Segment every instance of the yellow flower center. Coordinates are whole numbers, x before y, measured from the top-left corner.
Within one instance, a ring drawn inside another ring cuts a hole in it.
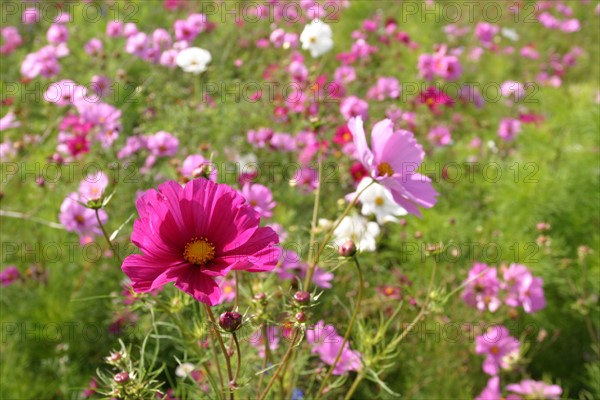
[[[194,238],[186,244],[183,256],[185,260],[192,264],[200,265],[204,265],[214,259],[215,253],[215,249],[214,245],[205,238]]]
[[[383,176],[392,176],[394,173],[394,171],[388,162],[383,162],[377,166],[377,169],[380,175]]]
[[[499,352],[499,348],[496,346],[492,346],[491,350],[490,350],[492,354],[497,355]]]
[[[378,206],[380,206],[384,205],[384,199],[381,197],[379,196],[375,198],[375,204]]]
[[[311,41],[309,42],[314,44],[315,42],[316,44],[317,38],[313,36],[314,37],[310,37],[309,41]]]

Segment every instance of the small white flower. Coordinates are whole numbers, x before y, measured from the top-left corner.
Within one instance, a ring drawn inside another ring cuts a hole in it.
[[[212,59],[210,52],[204,49],[195,47],[192,47],[181,50],[178,54],[176,58],[176,64],[180,67],[186,72],[197,74],[204,72]]]
[[[407,214],[406,210],[396,204],[390,191],[380,184],[370,184],[373,180],[368,177],[364,177],[358,185],[356,192],[348,194],[345,199],[352,201],[358,193],[362,192],[358,200],[362,205],[361,213],[365,216],[371,215],[375,215],[378,223],[383,224],[387,222],[398,222],[397,216],[402,216]]]
[[[336,245],[340,246],[350,240],[354,242],[359,251],[375,251],[376,247],[376,237],[380,234],[380,229],[377,223],[368,221],[364,217],[354,214],[343,218],[338,226],[334,231],[335,241]]]
[[[315,18],[311,23],[306,25],[300,37],[300,41],[304,50],[309,50],[312,57],[316,58],[328,52],[333,46],[332,31],[329,25]]]
[[[190,363],[183,363],[177,367],[175,372],[176,376],[181,377],[179,378],[184,378],[190,374],[195,368],[194,364]]]
[[[519,40],[519,36],[517,32],[514,30],[506,27],[501,29],[501,33],[504,37],[513,41],[515,41]]]

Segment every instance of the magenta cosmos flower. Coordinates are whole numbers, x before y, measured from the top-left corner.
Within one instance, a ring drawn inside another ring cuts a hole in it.
[[[353,136],[357,158],[367,168],[374,179],[391,191],[394,201],[410,213],[421,216],[418,206],[429,208],[435,205],[437,193],[433,188],[429,178],[416,172],[424,157],[424,152],[421,146],[417,142],[411,132],[403,130],[394,131],[393,123],[389,118],[374,124],[371,135],[371,148],[368,146],[362,118],[358,117],[350,120],[348,126]]]
[[[278,236],[271,228],[259,227],[260,219],[258,214],[241,195],[227,185],[215,183],[205,179],[196,179],[189,182],[183,187],[174,181],[169,181],[159,186],[158,190],[150,189],[139,198],[136,204],[140,218],[135,221],[131,240],[143,253],[128,256],[124,261],[122,267],[123,272],[130,277],[135,292],[149,292],[170,282],[199,301],[212,305],[219,304],[221,291],[214,278],[227,275],[230,270],[245,270],[251,272],[271,271],[275,267],[279,258]]]

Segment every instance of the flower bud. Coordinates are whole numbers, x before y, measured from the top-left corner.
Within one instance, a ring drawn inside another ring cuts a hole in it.
[[[254,298],[255,301],[262,302],[265,300],[266,300],[266,294],[261,292],[262,293],[256,293],[253,298]]]
[[[130,377],[129,376],[128,372],[124,371],[116,374],[113,378],[115,382],[120,383],[124,383],[128,381]]]
[[[299,312],[295,314],[295,318],[297,322],[302,323],[306,321],[306,314],[303,312]]]
[[[242,323],[242,315],[236,312],[225,312],[220,315],[219,320],[219,324],[222,329],[228,332],[233,332],[237,330]]]
[[[339,249],[339,254],[344,257],[351,257],[355,255],[356,253],[356,246],[354,242],[350,240],[341,245]]]
[[[295,293],[293,297],[295,301],[301,304],[304,304],[309,302],[310,300],[310,293],[309,293],[305,291],[299,291]]]

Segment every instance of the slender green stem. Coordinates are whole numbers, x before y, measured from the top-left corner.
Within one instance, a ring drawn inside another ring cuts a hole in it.
[[[262,368],[263,372],[260,375],[259,381],[258,383],[256,397],[258,397],[262,388],[262,384],[264,379],[265,374],[264,370],[266,369],[267,363],[271,356],[268,333],[267,325],[263,323],[262,328],[262,332],[265,348],[265,354],[263,360]]]
[[[344,398],[344,400],[349,400],[352,398],[351,397],[358,387],[364,376],[362,373],[359,373],[356,377],[352,385]]]
[[[215,326],[215,330],[217,339],[226,361],[226,364],[228,373],[229,383],[228,387],[230,395],[230,400],[234,400],[234,395],[233,391],[231,387],[231,383],[233,382],[233,374],[231,366],[230,356],[219,331],[217,328],[218,324],[212,311],[209,305],[205,304],[205,308],[209,317]]]
[[[313,259],[313,254],[314,250],[316,229],[317,222],[320,203],[320,195],[322,183],[321,179],[322,173],[322,165],[321,154],[319,151],[318,162],[318,175],[319,181],[315,193],[315,199],[314,203],[311,223],[311,227],[308,256],[309,260],[309,269],[304,282],[304,287],[306,291],[309,286],[314,270],[312,266],[316,264]]]
[[[236,385],[238,380],[239,374],[241,367],[241,354],[239,342],[235,332],[232,332],[232,336],[236,347],[237,357],[237,364],[236,369],[233,380],[233,384]]]
[[[316,265],[318,262],[322,253],[327,245],[333,234],[342,221],[348,214],[358,201],[363,192],[373,184],[376,182],[374,180],[357,193],[353,199],[346,208],[342,214],[339,218],[329,230],[326,236],[318,250],[312,262],[309,262],[309,267],[304,283],[304,290],[309,291],[310,284]]]
[[[223,393],[222,394],[223,398],[225,398],[227,390],[225,385],[224,382],[217,351],[214,339],[211,334],[210,343],[210,344],[213,354],[213,356],[215,360],[216,367],[219,379],[222,389]]]
[[[287,363],[288,360],[291,355],[294,348],[300,332],[300,330],[296,330],[292,340],[286,352],[282,361],[270,379],[265,389],[257,400],[263,400],[266,396],[276,380],[281,371]]]
[[[167,314],[179,329],[184,340],[186,340],[186,337],[193,338],[188,328],[182,322],[178,316],[174,314],[164,302],[163,303],[157,295],[154,300],[159,307]],[[223,393],[218,397],[224,399],[226,394],[225,393],[225,388],[223,384],[223,380],[218,360],[216,356],[216,349],[211,339],[212,348],[213,346],[217,366],[217,370],[221,385],[223,388]],[[214,381],[211,371],[207,362],[202,362],[203,366],[208,376],[210,377],[209,380]],[[194,351],[201,360],[204,356],[204,354],[197,345],[192,346]]]
[[[99,209],[96,208],[94,209],[95,213],[96,219],[105,239],[112,251],[114,256],[116,257],[120,264],[122,264],[122,260],[120,256],[114,246],[109,236],[106,231],[104,226],[101,221],[99,214]]]
[[[351,332],[359,310],[362,298],[363,292],[363,286],[364,284],[362,271],[356,255],[353,259],[355,263],[358,272],[359,282],[357,298],[355,306],[347,329],[341,346],[332,365],[331,365],[318,390],[316,395],[316,399],[320,398],[321,394],[325,388],[326,384],[328,380],[331,376],[335,368],[339,361],[350,336]]]

